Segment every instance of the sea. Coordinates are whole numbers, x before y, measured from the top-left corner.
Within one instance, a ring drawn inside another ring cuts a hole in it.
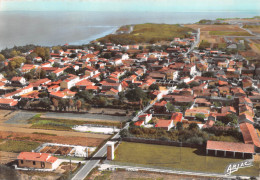
[[[19,46],[28,44],[32,44],[45,46],[62,45],[66,44],[77,45],[86,44],[93,40],[115,32],[120,26],[129,24],[150,23],[182,24],[195,23],[202,19],[208,19],[213,20],[217,18],[233,18],[237,17],[242,18],[251,17],[260,15],[260,11],[243,11],[221,12],[152,12],[148,11],[142,12],[88,12],[84,11],[72,12],[56,11],[58,12],[48,11],[0,11],[0,49],[13,47],[14,45]]]

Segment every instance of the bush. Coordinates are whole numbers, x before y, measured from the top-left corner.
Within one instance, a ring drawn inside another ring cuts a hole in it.
[[[202,137],[192,137],[190,138],[186,141],[187,143],[198,144],[202,145],[204,141]]]
[[[200,113],[199,113],[195,115],[196,119],[198,119],[198,120],[203,122],[205,118],[205,115]]]

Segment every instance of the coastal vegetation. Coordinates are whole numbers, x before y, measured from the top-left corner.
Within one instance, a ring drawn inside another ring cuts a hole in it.
[[[97,40],[102,43],[109,43],[107,42],[118,44],[127,44],[148,43],[154,43],[162,41],[169,41],[173,40],[173,38],[177,37],[182,38],[189,37],[191,32],[194,32],[194,30],[190,28],[179,26],[181,25],[174,24],[176,25],[164,24],[154,24],[149,23],[145,24],[139,24],[134,26],[133,31],[128,34],[111,34]]]

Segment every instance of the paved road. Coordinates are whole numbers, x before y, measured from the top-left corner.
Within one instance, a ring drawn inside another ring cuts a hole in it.
[[[5,123],[10,124],[28,124],[28,120],[37,114],[37,112],[26,111],[20,110],[22,111],[15,111],[17,112],[6,121],[5,122]]]
[[[106,154],[106,144],[100,148],[96,154],[84,165],[80,171],[78,171],[78,173],[71,179],[74,180],[83,180],[90,172],[93,168],[97,166],[97,165],[100,161],[100,159],[94,159],[96,158],[100,158],[105,156]],[[111,139],[116,139],[120,137],[119,133],[118,133]],[[128,128],[129,124],[128,122],[127,125],[123,128]]]
[[[196,41],[192,44],[191,48],[186,52],[188,53],[184,53],[184,57],[188,56],[186,55],[188,54],[199,44],[200,40],[200,28],[198,28],[198,33],[197,34]]]

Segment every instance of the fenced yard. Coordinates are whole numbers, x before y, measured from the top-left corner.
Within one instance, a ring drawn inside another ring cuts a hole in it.
[[[241,162],[241,159],[223,158],[222,157],[206,156],[203,149],[183,147],[156,145],[136,143],[122,142],[117,149],[115,155],[115,162],[124,165],[130,164],[128,165],[144,166],[158,168],[165,168],[185,171],[204,172],[219,173],[223,174],[225,169],[230,163]],[[238,175],[259,176],[259,164],[255,163],[253,167],[245,168],[239,170],[238,172],[234,173]]]

